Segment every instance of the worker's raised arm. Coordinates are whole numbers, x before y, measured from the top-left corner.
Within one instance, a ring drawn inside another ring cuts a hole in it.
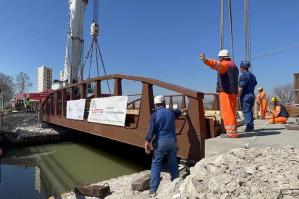
[[[224,74],[227,70],[228,65],[227,62],[222,62],[211,59],[207,59],[203,53],[199,55],[199,58],[207,65],[212,69],[217,71],[221,74]]]
[[[227,62],[222,62],[211,59],[207,59],[205,60],[207,61],[203,62],[211,68],[217,71],[221,74],[224,74],[227,70]]]

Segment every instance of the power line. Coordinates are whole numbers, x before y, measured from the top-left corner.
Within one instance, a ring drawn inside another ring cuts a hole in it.
[[[272,55],[281,53],[286,51],[293,50],[297,48],[299,48],[299,44],[294,44],[296,45],[293,45],[285,47],[270,51],[266,53],[260,55],[254,56],[253,55],[252,59],[256,59],[265,57],[270,56]]]

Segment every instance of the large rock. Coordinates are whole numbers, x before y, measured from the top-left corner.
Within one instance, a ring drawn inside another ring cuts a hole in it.
[[[134,181],[131,186],[132,186],[132,190],[141,191],[148,190],[150,187],[150,173],[147,174],[143,176],[142,176]]]

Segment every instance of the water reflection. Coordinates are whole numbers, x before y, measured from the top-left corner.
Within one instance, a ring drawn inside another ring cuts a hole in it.
[[[22,148],[15,149],[6,152],[5,156],[1,160],[0,198],[12,199],[15,198],[21,199],[22,198],[46,198],[52,195],[57,195],[68,191],[73,190],[74,186],[80,184],[88,184],[101,181],[107,179],[144,170],[145,166],[137,161],[131,161],[137,157],[124,157],[120,154],[115,154],[110,151],[106,151],[101,148],[88,144],[75,144],[70,142],[64,143]],[[124,149],[127,150],[137,150],[135,149]],[[121,147],[120,150],[125,151]]]

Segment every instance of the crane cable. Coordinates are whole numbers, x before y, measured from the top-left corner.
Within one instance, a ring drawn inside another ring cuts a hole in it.
[[[95,37],[96,48],[97,64],[97,69],[99,72],[98,65],[98,59],[97,52],[99,52],[101,62],[105,77],[106,76],[107,76],[106,68],[105,67],[103,58],[98,42],[97,37]],[[93,11],[94,15],[94,23],[98,24],[98,0],[95,0],[93,1],[94,5],[94,9]],[[110,94],[111,96],[111,91],[110,87],[109,82],[110,81],[106,80],[107,86]],[[99,77],[99,73],[98,71],[98,75]]]
[[[249,7],[249,2],[248,0],[244,0],[244,11],[243,9],[244,15],[244,38],[245,56],[245,61],[249,61],[251,64],[250,71],[252,71],[252,65],[251,60],[252,62],[251,53],[251,48],[250,31],[250,24]]]
[[[106,76],[107,76],[106,68],[105,67],[103,58],[102,53],[99,46],[97,38],[96,39],[95,41],[96,45],[96,54],[98,51],[100,58],[101,62],[105,77]],[[94,0],[94,21],[97,25],[98,23],[98,0]],[[111,96],[111,91],[108,79],[106,80],[107,86],[110,94]],[[98,69],[98,56],[97,58],[97,71]],[[99,76],[99,73],[98,74]]]
[[[234,44],[233,29],[233,25],[232,10],[232,5],[231,0],[228,0],[229,13],[230,29],[231,42],[232,56],[232,60],[234,60]]]
[[[88,79],[90,78],[91,69],[92,63],[93,53],[90,54],[89,68],[89,72]],[[94,40],[93,41],[91,45],[91,52],[93,52]]]
[[[224,49],[224,0],[220,0],[220,33],[220,50]],[[232,9],[232,4],[231,0],[228,0],[228,5],[229,19],[230,31],[231,43],[232,59],[234,59],[234,43],[233,30],[233,26]]]
[[[104,63],[102,54],[97,41],[96,39],[97,46],[99,53],[102,66],[104,73],[105,76],[107,76],[106,69]],[[109,82],[107,79],[106,81],[110,95],[111,95],[111,91],[110,87]]]
[[[92,42],[87,54],[85,58],[86,58],[83,64],[81,71],[81,80],[83,80],[83,73],[85,65],[88,59],[89,58],[90,58],[89,65],[89,73],[88,78],[90,78],[91,72],[92,60],[93,56],[93,52],[95,49],[96,61],[97,74],[99,78],[99,69],[98,54],[100,57],[101,63],[104,73],[105,76],[107,76],[106,68],[105,67],[103,58],[98,42],[98,38],[97,40],[98,33],[93,35],[92,36]],[[95,0],[93,2],[93,21],[92,25],[94,25],[98,27],[98,2],[99,1]],[[106,80],[108,89],[111,96],[111,91],[109,83],[109,80]]]
[[[93,22],[97,24],[98,24],[98,1],[97,0],[93,0]]]
[[[224,0],[220,0],[220,5],[221,3],[220,8],[220,50],[224,49]]]

